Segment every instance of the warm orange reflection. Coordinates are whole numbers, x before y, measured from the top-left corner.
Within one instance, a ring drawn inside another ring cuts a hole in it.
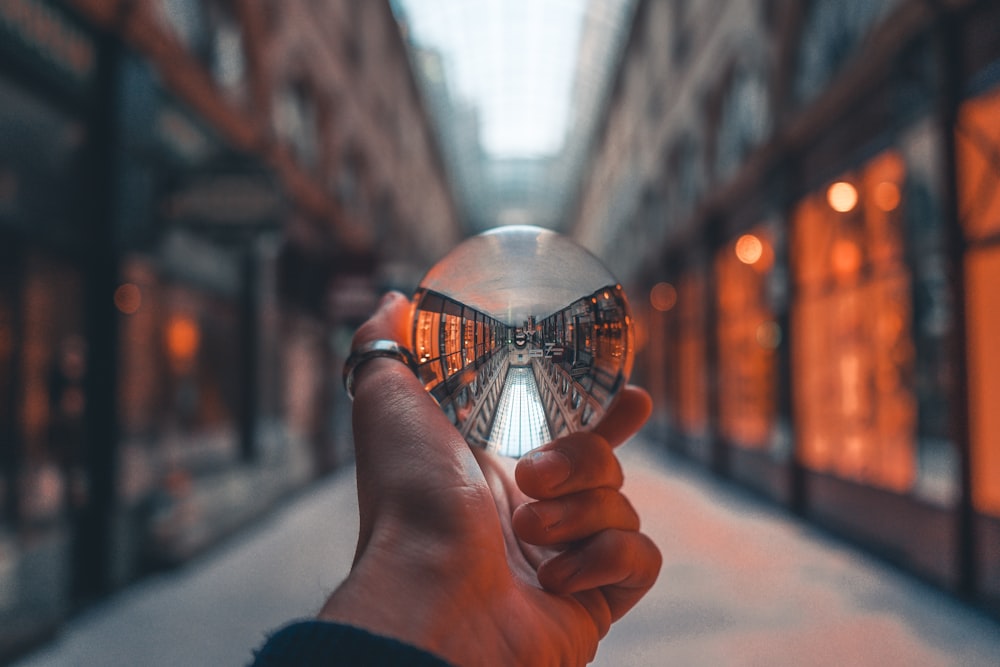
[[[955,135],[960,219],[967,236],[972,239],[983,238],[1000,230],[1000,189],[997,185],[996,155],[1000,140],[1000,124],[996,120],[1000,115],[1000,88],[961,104]]]
[[[851,240],[843,239],[838,239],[833,245],[830,260],[835,275],[843,280],[856,276],[860,270],[862,263],[862,255],[861,250],[856,243]]]
[[[792,252],[796,299],[792,309],[793,343],[792,354],[795,410],[798,433],[798,455],[807,467],[899,491],[908,490],[915,476],[916,401],[912,385],[914,346],[910,329],[912,317],[910,276],[903,257],[901,202],[893,202],[887,183],[898,193],[906,167],[898,154],[888,150],[839,182],[849,187],[808,196],[798,206],[793,219]],[[848,217],[836,214],[857,208],[859,214]],[[864,188],[861,194],[846,179]]]
[[[969,350],[969,374],[972,447],[973,501],[978,510],[1000,516],[1000,446],[1000,412],[996,406],[996,397],[1000,395],[1000,349],[996,345],[1000,332],[1000,310],[996,306],[996,286],[1000,284],[1000,247],[995,246],[986,250],[970,253],[966,263],[967,273],[967,299]]]
[[[827,190],[827,202],[832,209],[838,212],[844,213],[852,211],[858,203],[858,193],[855,187],[849,183],[844,181],[833,183]]]
[[[653,308],[661,312],[667,312],[674,308],[677,302],[677,290],[672,284],[665,282],[660,282],[653,286],[650,292],[650,302]]]
[[[176,368],[183,368],[189,365],[197,353],[200,343],[200,330],[197,323],[187,315],[174,315],[169,318],[166,329],[166,345],[169,356]]]
[[[973,504],[977,511],[1000,517],[1000,413],[995,406],[1000,393],[1000,348],[995,344],[1000,337],[1000,311],[997,307],[997,287],[1000,283],[1000,245],[986,240],[1000,231],[1000,167],[996,159],[1000,145],[1000,125],[996,121],[1000,113],[1000,88],[961,104],[956,134],[959,206],[962,225],[967,237],[977,242],[966,254],[966,306],[968,333],[969,409],[970,418]]]

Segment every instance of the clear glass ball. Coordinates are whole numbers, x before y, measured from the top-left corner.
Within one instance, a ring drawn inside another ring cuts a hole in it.
[[[411,348],[419,363],[419,375],[426,388],[471,445],[516,458],[555,438],[597,425],[629,378],[634,352],[629,305],[621,285],[596,257],[568,238],[550,230],[529,226],[504,226],[464,240],[426,273],[415,294]]]

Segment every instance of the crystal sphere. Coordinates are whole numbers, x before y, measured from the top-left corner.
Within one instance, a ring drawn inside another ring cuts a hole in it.
[[[453,249],[424,276],[413,298],[412,349],[418,361],[420,380],[471,445],[516,458],[562,435],[594,427],[610,407],[631,373],[634,348],[629,305],[621,285],[598,259],[566,236],[534,226],[505,226],[469,238]]]

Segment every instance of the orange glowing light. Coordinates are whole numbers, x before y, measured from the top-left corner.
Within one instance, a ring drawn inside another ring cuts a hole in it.
[[[844,278],[857,274],[860,269],[862,262],[861,250],[856,243],[848,240],[841,239],[836,241],[832,249],[832,267],[834,271],[839,277]]]
[[[650,301],[653,308],[661,312],[666,312],[671,310],[677,303],[677,290],[672,284],[665,282],[660,282],[653,286],[650,292]]]
[[[764,251],[763,244],[759,238],[751,234],[745,234],[738,239],[735,246],[735,252],[738,259],[743,263],[748,265],[752,265],[758,262],[761,258]]]
[[[901,198],[900,190],[897,184],[890,181],[884,181],[876,185],[873,194],[873,199],[876,206],[882,211],[887,212],[895,210],[899,205]]]
[[[192,360],[200,345],[200,330],[196,322],[186,315],[175,315],[169,319],[166,329],[166,339],[167,349],[171,359],[177,362],[184,362]]]
[[[839,212],[845,213],[854,209],[858,201],[858,193],[856,188],[848,182],[841,181],[833,184],[827,189],[827,201],[831,208]]]
[[[121,313],[128,315],[133,314],[138,311],[141,305],[141,292],[138,286],[133,283],[126,283],[121,285],[115,290],[114,297],[114,301],[115,305]]]

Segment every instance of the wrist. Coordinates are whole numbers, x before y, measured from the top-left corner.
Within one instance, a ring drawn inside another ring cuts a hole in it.
[[[411,560],[404,572],[389,565],[376,566],[370,548],[350,575],[330,596],[317,616],[320,620],[331,621],[364,629],[374,634],[395,639],[438,656],[455,666],[482,664],[485,657],[496,656],[499,648],[492,640],[498,633],[498,626],[490,615],[497,602],[483,599],[484,592],[475,586],[458,589],[454,586],[454,568],[449,572],[445,566],[416,567]],[[471,582],[480,577],[470,576],[462,581]]]

